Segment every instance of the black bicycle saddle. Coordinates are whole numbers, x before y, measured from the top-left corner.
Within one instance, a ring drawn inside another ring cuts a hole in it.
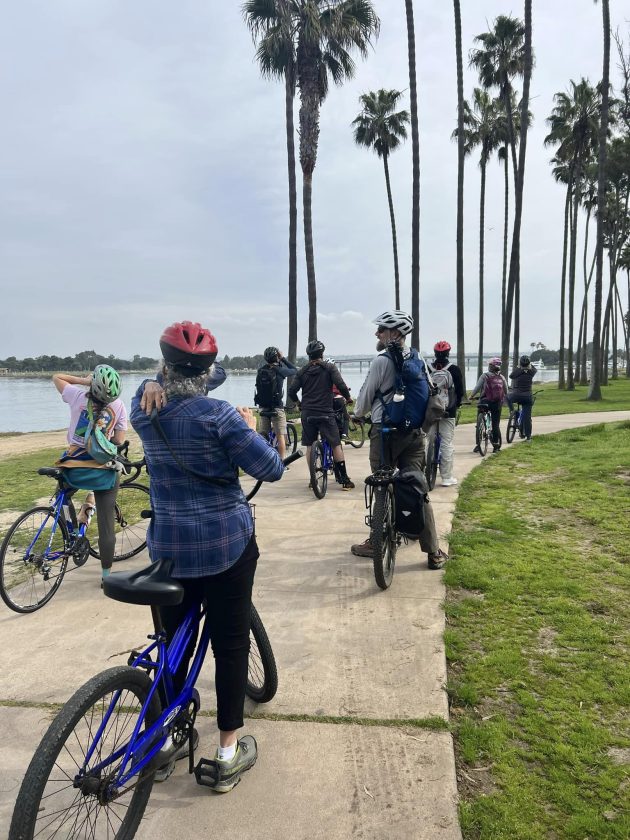
[[[122,602],[140,605],[173,606],[182,602],[184,595],[184,589],[182,585],[171,577],[173,563],[172,559],[162,558],[149,566],[134,572],[124,572],[112,574],[103,579],[103,590],[106,596]]]

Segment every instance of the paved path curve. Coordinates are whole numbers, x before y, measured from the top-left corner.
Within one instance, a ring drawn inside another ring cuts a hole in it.
[[[307,488],[306,465],[299,461],[279,484],[264,487],[256,500],[257,529],[261,552],[253,596],[269,632],[278,663],[280,684],[276,699],[256,711],[277,719],[247,721],[246,730],[256,736],[261,754],[257,765],[229,796],[219,797],[196,785],[186,774],[185,761],[165,785],[156,786],[137,840],[192,840],[204,836],[235,836],[242,840],[435,840],[458,840],[457,795],[451,734],[416,727],[415,720],[431,717],[447,718],[442,574],[429,572],[416,544],[400,548],[393,587],[384,593],[376,588],[370,562],[350,555],[349,545],[366,537],[361,479],[367,470],[367,449],[348,450],[349,472],[358,484],[354,493],[343,493],[333,484],[325,500],[317,502]],[[31,617],[0,610],[3,667],[0,671],[0,836],[4,836],[23,772],[52,714],[37,704],[61,702],[96,670],[125,662],[129,648],[141,644],[148,629],[148,612],[104,599],[98,586],[98,567],[93,562],[69,576],[52,603]],[[534,418],[535,434],[630,418],[630,411]],[[481,459],[472,453],[473,426],[459,426],[456,436],[456,476],[461,480]],[[437,488],[431,495],[439,530],[446,544],[458,488]],[[200,718],[201,753],[210,756],[216,739],[212,716]],[[213,706],[212,660],[207,662],[198,684],[207,709]],[[145,565],[146,555],[125,565]]]

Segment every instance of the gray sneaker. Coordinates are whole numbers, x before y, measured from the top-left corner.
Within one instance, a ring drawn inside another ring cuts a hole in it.
[[[246,735],[238,740],[235,756],[229,761],[218,759],[218,751],[213,762],[216,768],[215,778],[209,786],[217,792],[222,793],[229,792],[240,782],[242,773],[251,768],[257,760],[257,745],[253,736]]]
[[[180,747],[176,748],[168,760],[166,764],[162,765],[155,773],[154,780],[157,784],[166,781],[174,771],[176,762],[177,761],[188,757],[189,753],[189,743],[187,739]],[[199,736],[198,732],[195,728],[193,731],[193,747],[196,751],[199,743]]]

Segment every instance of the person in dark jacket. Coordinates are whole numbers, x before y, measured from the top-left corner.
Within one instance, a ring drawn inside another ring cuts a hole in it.
[[[259,408],[268,410],[272,409],[276,412],[273,417],[261,415],[259,432],[266,437],[273,426],[277,441],[278,454],[282,460],[286,457],[286,441],[287,427],[286,414],[283,408],[283,399],[284,379],[293,376],[297,373],[297,368],[285,358],[282,352],[277,347],[271,346],[264,350],[264,362],[259,369],[270,368],[276,376],[276,386],[270,406],[259,403]]]
[[[307,344],[306,351],[309,358],[309,363],[300,369],[290,385],[288,393],[290,399],[298,403],[301,410],[302,436],[301,443],[307,447],[306,455],[309,462],[311,446],[316,441],[318,432],[327,440],[333,450],[335,477],[345,491],[353,489],[355,485],[347,475],[344,452],[341,445],[340,434],[334,413],[332,387],[336,386],[339,392],[347,401],[351,402],[350,392],[339,371],[334,364],[323,361],[325,346],[321,341],[315,340]],[[299,401],[297,395],[301,390],[302,394]]]
[[[532,426],[532,407],[533,403],[532,390],[532,382],[537,370],[528,356],[524,355],[519,358],[519,367],[515,368],[509,375],[511,382],[511,388],[508,395],[508,404],[511,412],[515,402],[519,403],[522,407],[523,411],[522,420],[524,434],[527,440],[531,440]]]

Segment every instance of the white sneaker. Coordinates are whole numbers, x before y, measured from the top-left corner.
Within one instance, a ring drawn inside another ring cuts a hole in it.
[[[458,481],[455,477],[451,477],[451,478],[442,479],[441,484],[441,486],[445,486],[447,486],[445,487],[457,485]]]

